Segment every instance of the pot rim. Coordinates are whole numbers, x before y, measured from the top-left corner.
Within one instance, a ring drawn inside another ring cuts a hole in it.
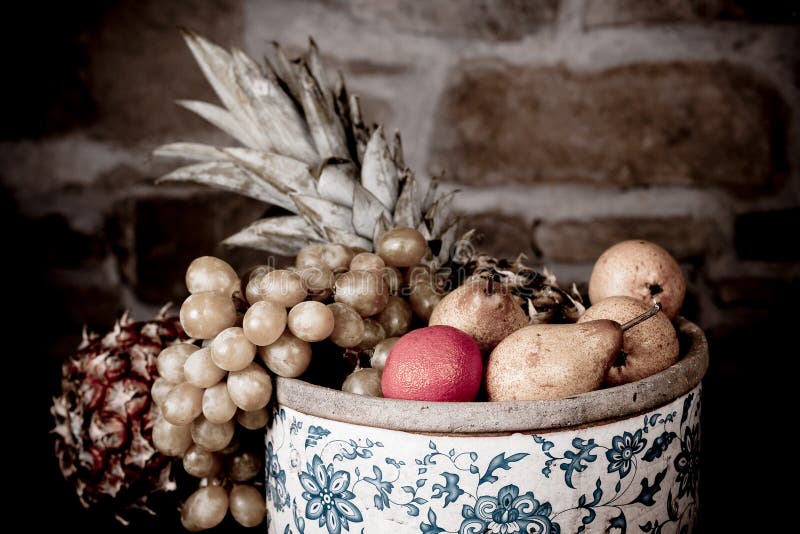
[[[668,403],[685,394],[698,385],[705,374],[709,363],[707,342],[703,331],[693,323],[679,316],[676,321],[677,332],[686,338],[688,347],[683,358],[665,370],[639,381],[556,400],[483,402],[430,402],[379,398],[356,395],[316,385],[297,379],[277,377],[275,381],[277,404],[313,416],[365,426],[419,433],[442,433],[479,434],[547,430],[575,427],[634,415]]]

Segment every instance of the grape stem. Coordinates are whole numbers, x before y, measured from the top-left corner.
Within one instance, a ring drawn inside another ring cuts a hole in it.
[[[621,329],[623,332],[649,319],[655,315],[660,311],[662,307],[660,302],[654,302],[653,307],[646,312],[621,325]]]

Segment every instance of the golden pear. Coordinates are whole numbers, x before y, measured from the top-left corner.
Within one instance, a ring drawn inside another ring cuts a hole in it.
[[[623,384],[641,379],[666,369],[679,359],[679,343],[675,329],[665,314],[661,311],[650,320],[631,328],[624,333],[622,350],[614,360],[604,381],[605,385],[612,386]],[[608,319],[619,323],[623,323],[647,311],[649,307],[637,299],[624,296],[616,296],[607,298],[591,306],[580,319],[579,323],[591,322],[600,319]]]

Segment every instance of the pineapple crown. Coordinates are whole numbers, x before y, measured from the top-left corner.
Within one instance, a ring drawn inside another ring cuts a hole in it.
[[[429,261],[445,264],[456,236],[457,223],[449,214],[452,195],[439,192],[437,178],[419,179],[405,166],[400,135],[396,133],[390,149],[381,126],[364,124],[357,95],[348,94],[341,71],[333,78],[324,68],[317,46],[311,38],[307,54],[290,61],[278,43],[273,43],[272,60],[267,58],[263,67],[236,47],[229,52],[193,32],[184,31],[185,40],[201,69],[225,108],[196,100],[177,102],[236,139],[243,146],[219,147],[183,142],[164,145],[155,150],[155,155],[180,158],[194,162],[165,175],[159,181],[197,183],[245,195],[285,209],[294,214],[259,219],[222,242],[227,245],[248,247],[291,256],[308,244],[334,242],[371,251],[382,234],[394,227],[413,227],[421,232],[437,255]]]

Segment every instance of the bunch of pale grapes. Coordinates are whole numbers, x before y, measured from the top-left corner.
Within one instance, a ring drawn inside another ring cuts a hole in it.
[[[181,307],[180,318],[184,331],[202,345],[185,343],[168,347],[158,357],[159,376],[150,393],[162,412],[153,429],[153,443],[162,454],[182,457],[185,472],[200,479],[200,487],[182,506],[182,524],[190,531],[216,527],[230,511],[235,520],[246,527],[259,525],[265,518],[265,497],[261,494],[262,480],[263,436],[255,432],[265,427],[269,418],[267,407],[273,390],[270,372],[283,377],[315,378],[309,368],[316,362],[318,376],[338,376],[329,369],[346,370],[347,376],[335,385],[347,392],[381,397],[381,370],[394,342],[417,322],[426,324],[432,310],[442,297],[430,269],[419,263],[431,252],[423,236],[415,229],[399,228],[388,231],[376,245],[376,253],[360,252],[338,244],[310,245],[299,252],[294,268],[276,269],[266,264],[252,268],[241,279],[227,262],[210,256],[193,260],[186,273],[186,284],[190,294]]]

